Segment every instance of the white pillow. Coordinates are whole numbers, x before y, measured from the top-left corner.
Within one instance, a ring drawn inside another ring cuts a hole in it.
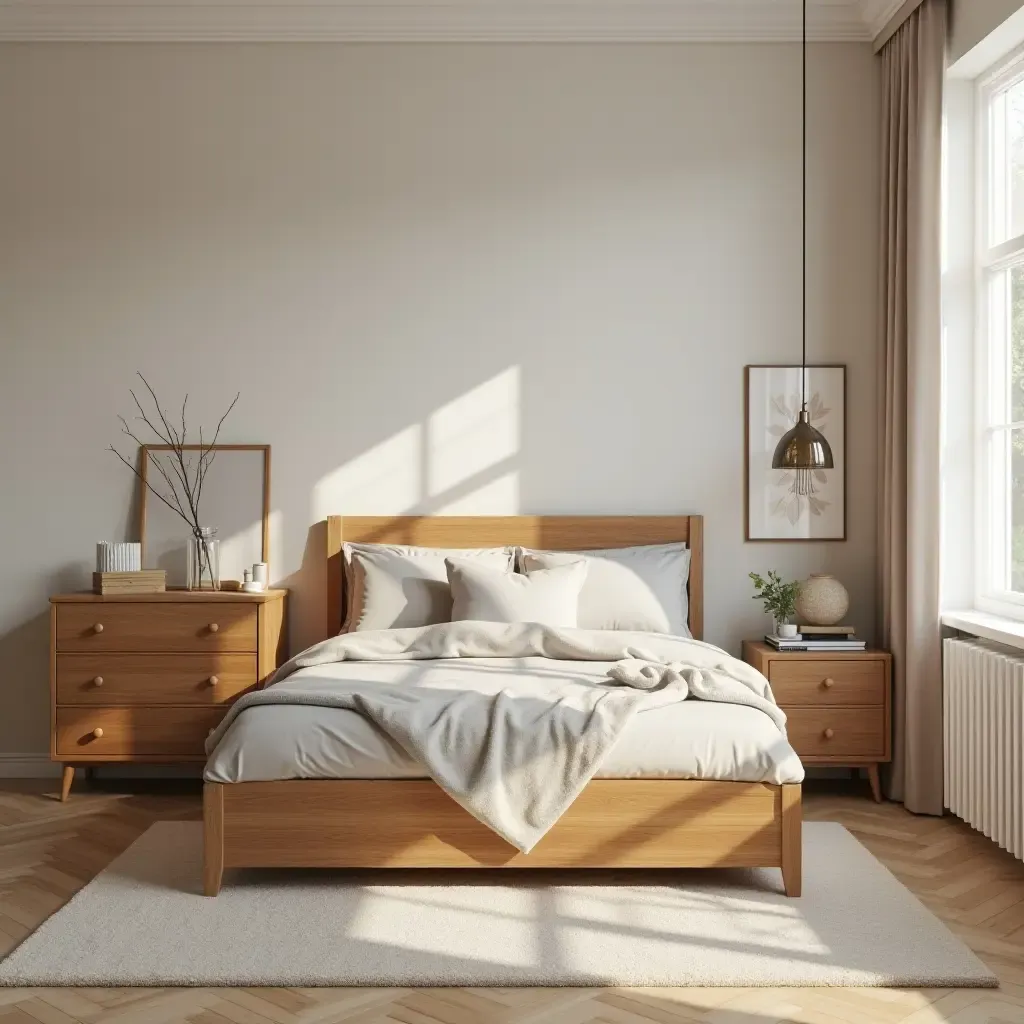
[[[575,627],[577,623],[577,609],[580,592],[587,574],[587,564],[580,559],[556,568],[525,573],[503,572],[461,559],[449,559],[446,564],[453,597],[452,621],[469,620],[500,622],[532,622],[553,627]]]
[[[587,576],[579,598],[578,621],[579,628],[605,630],[630,630],[661,633],[689,637],[687,587],[690,559],[690,552],[684,543],[572,552],[550,552],[520,549],[520,562],[528,572],[560,566],[583,558],[588,566]]]
[[[347,591],[346,617],[341,632],[422,626],[450,621],[452,600],[445,563],[447,557],[455,556],[501,571],[509,571],[513,565],[514,548],[509,547],[481,549],[446,549],[393,545],[344,543],[342,552],[346,567]]]

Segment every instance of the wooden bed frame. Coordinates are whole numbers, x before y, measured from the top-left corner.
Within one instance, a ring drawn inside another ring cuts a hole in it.
[[[629,868],[780,867],[787,896],[801,895],[801,785],[681,780],[593,780],[530,854],[522,854],[466,812],[430,780],[292,780],[230,784],[204,784],[204,893],[217,896],[225,868],[258,867],[401,868]],[[327,520],[327,636],[337,632],[343,619],[345,586],[342,541],[392,543],[458,548],[511,545],[560,550],[580,550],[684,541],[690,545],[689,624],[695,639],[703,636],[703,568],[702,518],[698,516],[634,517],[523,516],[519,517],[332,517]]]

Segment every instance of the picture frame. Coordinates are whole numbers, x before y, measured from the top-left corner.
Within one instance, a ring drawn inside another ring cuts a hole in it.
[[[801,403],[801,367],[797,365],[771,365],[757,364],[744,367],[744,470],[745,540],[766,542],[839,541],[847,540],[846,431],[846,366],[842,364],[808,365],[805,369],[807,404],[811,424],[825,436],[833,452],[834,469],[798,472],[771,469],[772,456],[780,437],[796,423]]]
[[[256,561],[270,563],[271,449],[269,445],[243,444],[225,444],[207,445],[183,445],[184,452],[197,454],[211,450],[217,453],[202,493],[208,525],[218,528],[221,542],[221,577],[242,580],[243,571]],[[168,587],[178,588],[184,585],[187,536],[187,526],[150,493],[147,485],[152,474],[159,481],[159,474],[153,468],[151,461],[173,451],[173,446],[161,444],[140,445],[140,489],[138,530],[143,567],[166,569]]]

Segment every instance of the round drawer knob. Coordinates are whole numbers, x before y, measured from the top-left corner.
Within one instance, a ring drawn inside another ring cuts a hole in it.
[[[98,727],[93,730],[91,734],[93,738],[98,739],[102,738],[104,734],[104,729]]]
[[[104,630],[104,625],[101,623],[95,623],[92,628],[93,632],[96,634],[102,633]]]
[[[211,687],[217,686],[219,682],[219,677],[216,675],[211,675],[207,680],[207,685]]]
[[[829,689],[834,686],[834,680],[830,677],[823,679],[823,684],[824,688]]]
[[[100,687],[104,684],[104,680],[102,676],[98,675],[92,679],[92,684],[96,687]]]
[[[824,729],[822,734],[825,739],[831,739],[835,736],[833,728],[828,728]]]
[[[210,633],[216,633],[219,631],[219,627],[218,623],[214,622],[209,624],[208,629]]]

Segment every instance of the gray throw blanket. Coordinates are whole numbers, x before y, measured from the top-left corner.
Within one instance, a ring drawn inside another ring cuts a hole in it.
[[[281,667],[263,690],[241,697],[206,743],[211,753],[234,719],[247,708],[267,704],[319,705],[352,710],[365,717],[411,755],[456,802],[518,849],[527,853],[560,817],[592,777],[634,713],[692,698],[753,707],[769,716],[783,734],[786,716],[775,704],[767,680],[752,667],[707,643],[657,634],[550,628],[536,624],[459,621],[432,626],[342,634],[309,648]],[[526,670],[498,693],[332,680],[329,686],[314,674],[292,675],[300,670],[343,661],[407,661],[465,658],[529,658],[612,663],[606,683],[596,684]]]

